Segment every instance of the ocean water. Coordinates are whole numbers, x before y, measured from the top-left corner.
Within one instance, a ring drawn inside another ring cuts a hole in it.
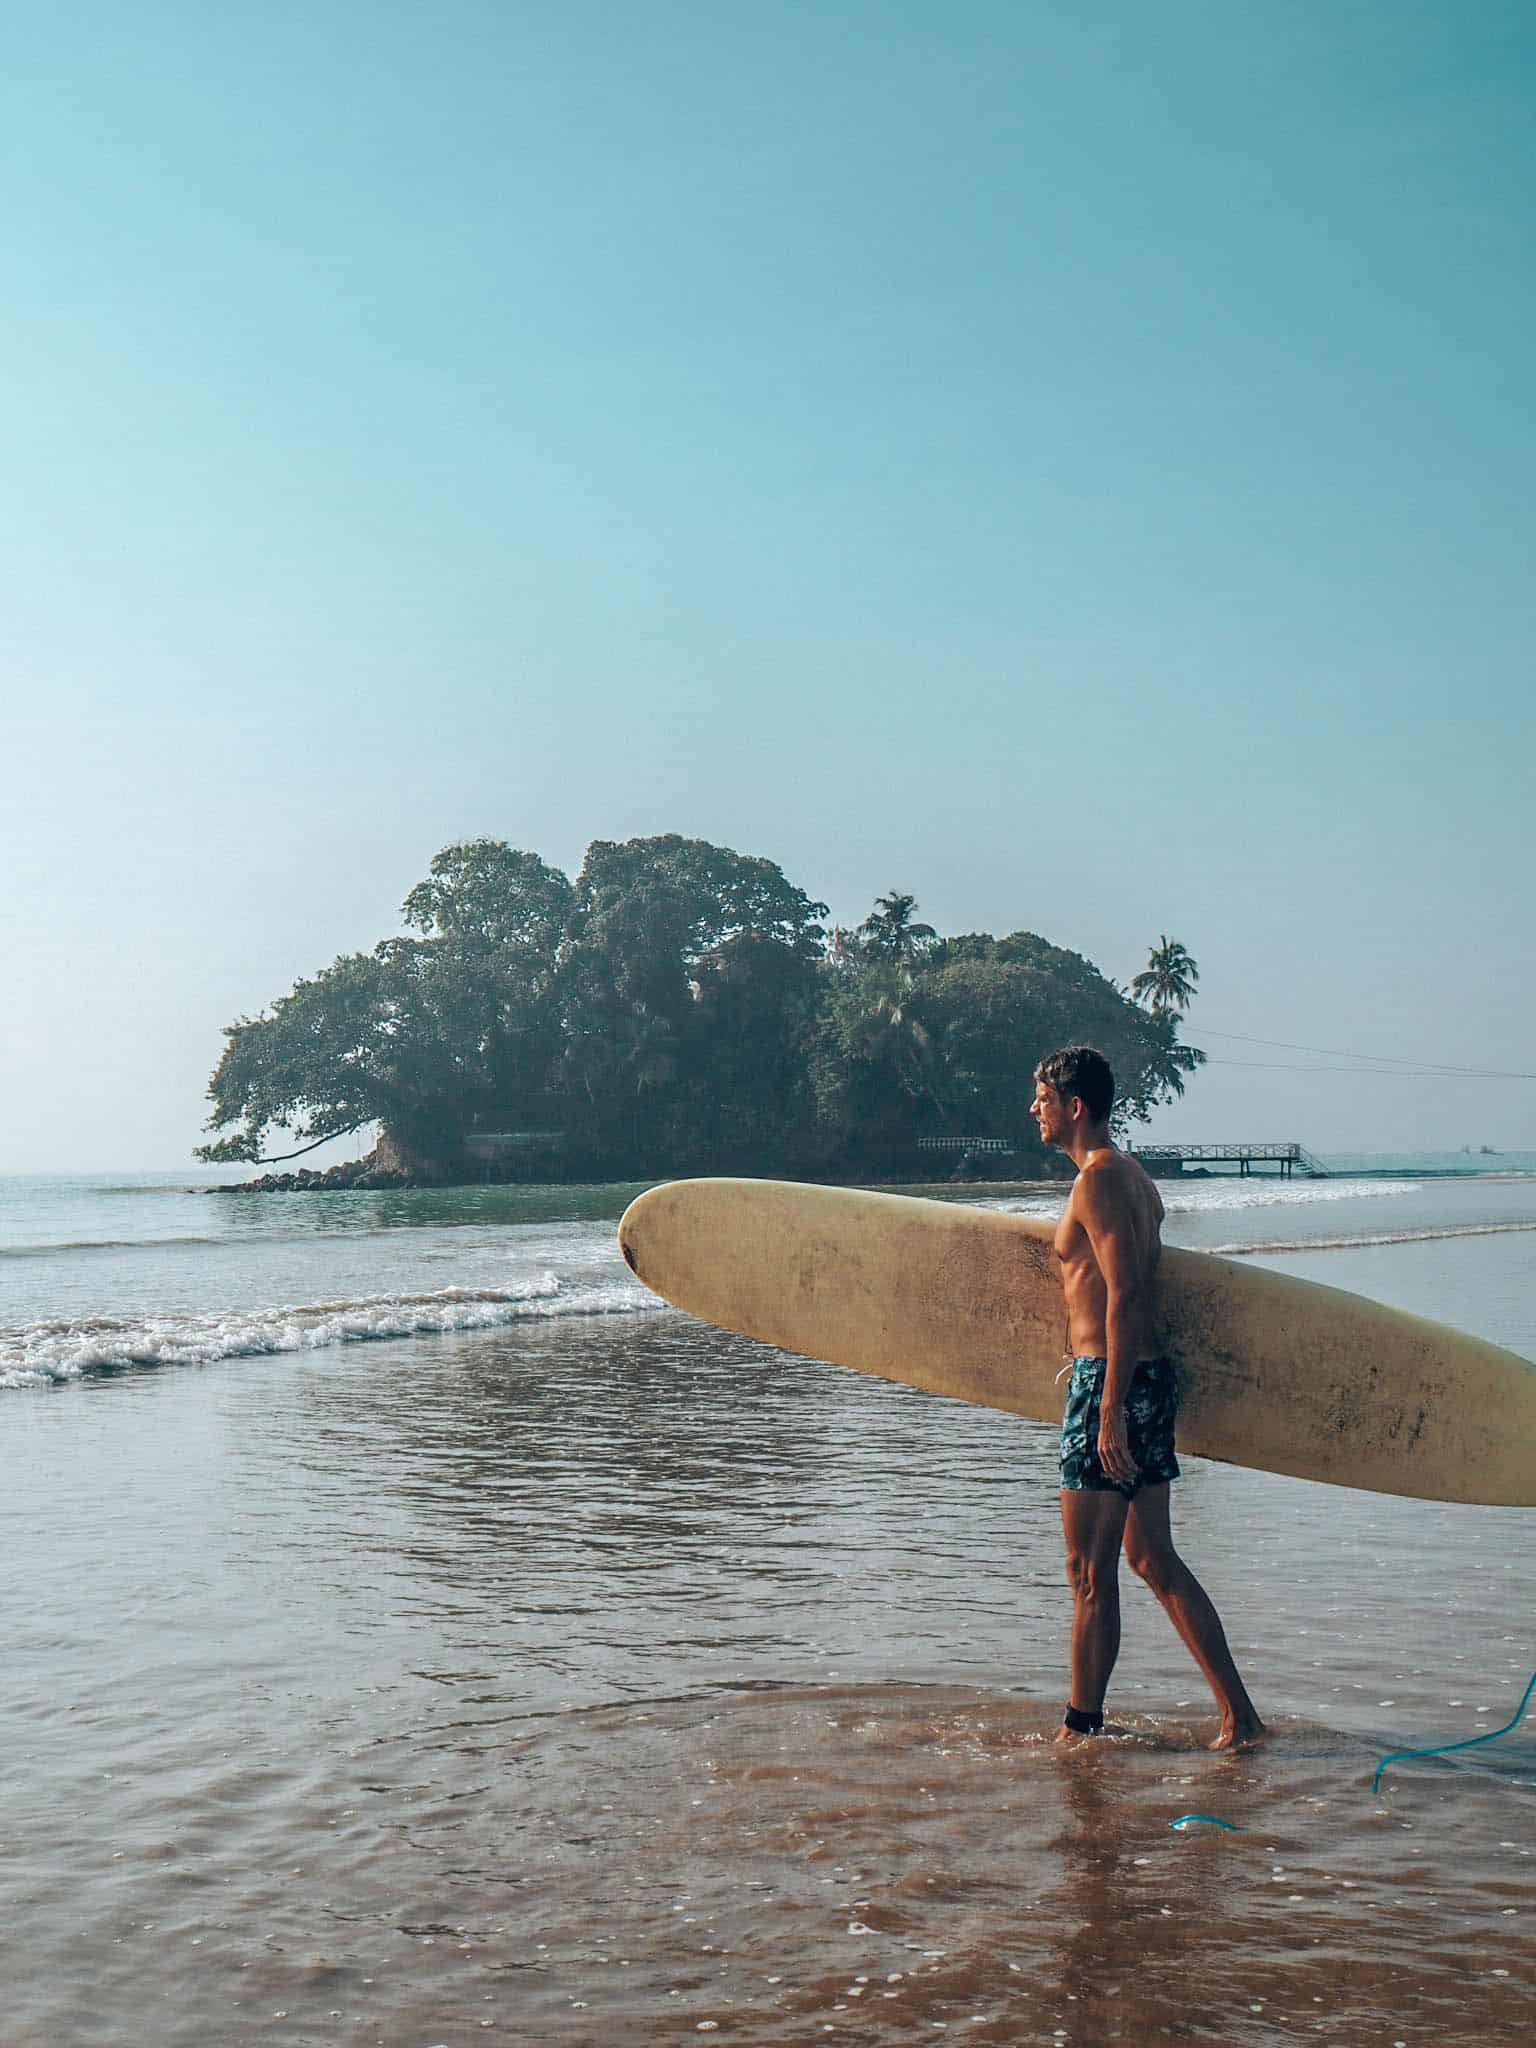
[[[1525,2042],[1536,2020],[1536,1718],[1483,1746],[1373,1774],[1386,1753],[1494,1732],[1512,1717],[1536,1662],[1536,1513],[1396,1501],[1192,1460],[1174,1495],[1179,1541],[1216,1599],[1272,1739],[1243,1757],[1209,1755],[1210,1700],[1154,1602],[1131,1584],[1109,1742],[1065,1755],[1050,1743],[1064,1696],[1067,1617],[1051,1432],[759,1349],[658,1306],[625,1271],[612,1227],[633,1188],[497,1188],[266,1197],[206,1192],[206,1174],[0,1180],[0,1415],[6,1470],[5,1687],[0,1696],[0,2044],[366,2043],[916,2041]],[[1169,1241],[1251,1258],[1453,1322],[1536,1359],[1536,1158],[1359,1161],[1328,1182],[1208,1181],[1166,1187]],[[983,1200],[1048,1214],[1060,1191],[1009,1189]]]

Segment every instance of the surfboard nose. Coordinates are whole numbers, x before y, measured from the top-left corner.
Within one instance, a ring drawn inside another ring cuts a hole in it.
[[[621,1253],[630,1270],[642,1278],[635,1248],[637,1229],[643,1231],[644,1221],[643,1214],[636,1216],[648,1198],[649,1190],[629,1204],[620,1219],[617,1231],[618,1242]]]
[[[676,1191],[685,1183],[662,1183],[644,1191],[629,1204],[620,1219],[617,1232],[620,1251],[629,1269],[645,1284],[655,1289],[649,1273],[654,1270],[654,1258],[647,1255],[667,1230],[669,1220],[677,1206]]]

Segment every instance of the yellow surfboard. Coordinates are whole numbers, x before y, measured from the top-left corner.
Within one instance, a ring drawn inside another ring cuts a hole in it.
[[[1049,1223],[947,1202],[790,1183],[726,1178],[670,1182],[640,1195],[620,1220],[619,1242],[632,1271],[659,1296],[702,1319],[775,1347],[1049,1424],[1062,1414],[1065,1318]],[[1156,1290],[1162,1349],[1180,1362],[1184,1385],[1177,1444],[1183,1452],[1294,1476],[1416,1498],[1497,1505],[1536,1506],[1536,1365],[1496,1346],[1350,1293],[1207,1255],[1165,1247]]]

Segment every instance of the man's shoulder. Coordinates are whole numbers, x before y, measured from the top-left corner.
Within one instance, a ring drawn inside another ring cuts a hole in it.
[[[1073,1195],[1083,1204],[1094,1207],[1123,1200],[1131,1185],[1125,1170],[1129,1163],[1121,1152],[1107,1150],[1088,1159],[1080,1168],[1074,1184]]]
[[[1084,1207],[1103,1213],[1139,1206],[1150,1196],[1160,1209],[1155,1184],[1139,1162],[1124,1152],[1113,1150],[1097,1155],[1084,1164],[1074,1185],[1074,1196],[1080,1196]]]
[[[1089,1158],[1079,1171],[1078,1184],[1128,1184],[1145,1176],[1145,1170],[1135,1158],[1118,1148],[1107,1147]]]

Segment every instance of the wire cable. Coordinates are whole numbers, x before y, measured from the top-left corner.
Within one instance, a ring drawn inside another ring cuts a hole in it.
[[[1307,1052],[1329,1057],[1372,1062],[1375,1066],[1410,1068],[1421,1074],[1438,1074],[1482,1078],[1536,1079],[1536,1073],[1479,1069],[1463,1065],[1371,1053],[1339,1048],[1326,1048],[1230,1032],[1202,1026],[1201,1034],[1244,1043]],[[1350,1070],[1300,1069],[1306,1071],[1346,1071]],[[1222,1061],[1227,1064],[1248,1064],[1240,1061]]]
[[[1343,1073],[1397,1079],[1432,1079],[1436,1080],[1497,1078],[1527,1080],[1536,1079],[1536,1074],[1484,1074],[1471,1071],[1461,1072],[1433,1069],[1388,1068],[1380,1066],[1336,1066],[1312,1064],[1250,1061],[1227,1058],[1219,1055],[1208,1055],[1202,1064],[1233,1066],[1248,1069],[1276,1070],[1318,1074]]]

